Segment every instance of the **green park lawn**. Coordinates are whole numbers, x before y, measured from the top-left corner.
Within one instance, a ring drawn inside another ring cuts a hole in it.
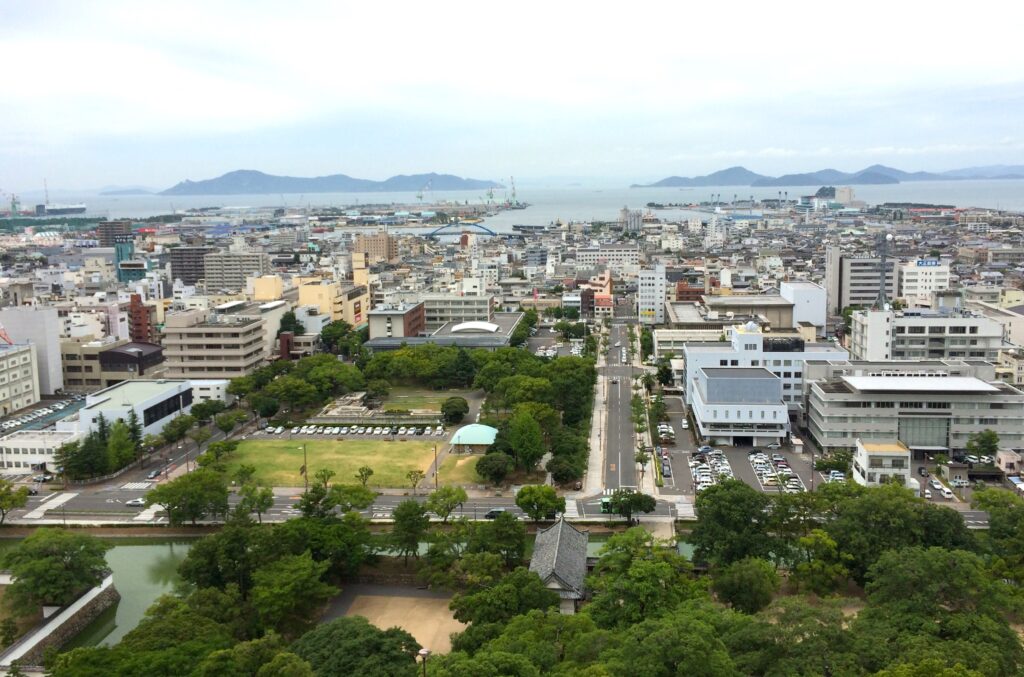
[[[375,471],[368,485],[379,487],[397,487],[408,486],[407,472],[416,469],[426,472],[433,460],[434,441],[398,441],[364,439],[342,440],[247,440],[240,443],[236,451],[226,458],[228,474],[233,473],[242,463],[256,467],[255,480],[263,485],[297,487],[304,485],[299,471],[303,464],[302,444],[306,445],[310,477],[320,468],[329,468],[336,473],[331,483],[355,483],[357,470],[363,466],[369,466]]]
[[[488,482],[476,473],[476,464],[482,456],[478,455],[457,454],[451,454],[442,462],[438,480],[441,485],[462,485],[485,484]]]
[[[441,404],[448,398],[457,396],[471,399],[475,392],[470,390],[442,390],[438,391],[427,389],[408,387],[392,387],[389,394],[383,404],[383,409],[424,410],[440,411]]]

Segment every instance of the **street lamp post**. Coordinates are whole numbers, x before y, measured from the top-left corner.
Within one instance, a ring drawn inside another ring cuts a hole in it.
[[[422,670],[423,677],[427,677],[427,661],[431,653],[431,651],[425,648],[421,648],[418,652],[418,655],[422,662],[423,672]]]
[[[306,447],[306,443],[303,441],[301,448],[303,452],[303,463],[302,474],[304,479],[305,487],[305,493],[308,493],[308,463]]]
[[[435,490],[439,489],[438,488],[438,471],[439,473],[437,454],[437,445],[435,442],[433,446],[434,464],[434,478]]]

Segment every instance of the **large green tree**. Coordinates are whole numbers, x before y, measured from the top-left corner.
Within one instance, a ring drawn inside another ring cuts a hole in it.
[[[766,495],[737,480],[725,480],[699,493],[695,505],[699,519],[692,532],[690,542],[695,546],[695,557],[697,561],[720,565],[728,564],[749,557],[768,558],[772,552],[775,541],[769,532],[768,499]]]
[[[640,512],[645,513],[653,512],[656,508],[656,499],[652,496],[637,491],[618,489],[611,495],[611,504],[614,512],[621,515],[626,519],[627,525],[633,524],[633,515]]]
[[[489,481],[496,486],[500,485],[512,470],[514,466],[514,460],[508,455],[501,452],[493,452],[485,455],[477,461],[476,470],[479,475]]]
[[[441,412],[446,422],[450,424],[456,424],[461,422],[469,411],[469,405],[467,400],[462,397],[455,396],[446,399],[441,405]]]
[[[448,519],[455,509],[465,503],[468,499],[467,492],[462,487],[440,487],[434,491],[429,495],[425,504],[426,509],[441,518],[443,523],[447,523]]]
[[[16,509],[24,507],[27,503],[29,495],[29,488],[24,486],[16,487],[10,480],[4,479],[0,479],[0,525],[3,524],[9,512]]]
[[[715,572],[711,586],[719,599],[727,603],[733,608],[748,614],[753,614],[768,606],[780,586],[780,579],[773,565],[764,559],[747,558],[732,563]]]
[[[145,497],[147,506],[160,505],[166,510],[170,524],[179,525],[187,521],[194,524],[208,516],[225,516],[228,510],[228,489],[224,475],[204,467],[193,472],[182,475],[151,490]]]
[[[416,667],[415,657],[421,647],[409,633],[398,628],[383,630],[377,629],[361,616],[349,616],[321,624],[298,639],[291,648],[294,653],[310,663],[316,675],[358,675],[362,677],[416,677]]]
[[[90,535],[56,528],[41,527],[3,555],[3,566],[11,571],[13,581],[4,594],[4,602],[18,614],[30,614],[43,605],[66,605],[86,590],[99,584],[109,571],[104,554],[111,547]]]
[[[535,609],[542,610],[558,606],[559,600],[558,594],[546,587],[538,575],[523,567],[519,567],[489,586],[465,593],[457,594],[452,600],[450,605],[456,619],[462,622],[480,624],[506,622],[514,617]]]
[[[509,441],[518,466],[526,470],[532,470],[543,456],[546,450],[542,433],[539,423],[525,412],[521,412],[513,416],[509,424]]]
[[[559,497],[553,487],[548,485],[526,485],[520,489],[516,496],[516,505],[521,509],[532,519],[537,522],[555,514],[565,512],[565,506],[566,502],[564,497]]]
[[[300,555],[289,555],[257,570],[254,575],[254,584],[251,595],[252,603],[264,627],[273,628],[287,636],[294,636],[315,622],[315,611],[337,592],[336,588],[323,582],[322,578],[330,566],[329,561],[316,562],[308,550]]]
[[[418,558],[419,544],[425,537],[429,524],[429,518],[423,505],[416,500],[408,499],[398,504],[393,512],[394,525],[388,539],[390,547],[403,557],[407,566],[410,553]]]

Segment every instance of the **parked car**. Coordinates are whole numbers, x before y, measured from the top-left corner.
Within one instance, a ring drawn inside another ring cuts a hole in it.
[[[925,499],[929,499],[928,500],[932,499],[932,491],[929,489],[925,489],[923,493]]]
[[[974,464],[979,463],[980,459],[976,456],[970,454],[965,456],[965,459],[967,463]]]
[[[960,488],[964,488],[969,486],[968,480],[963,478],[955,478],[950,481],[950,483],[953,487]]]
[[[945,487],[942,488],[941,493],[944,499],[950,500],[954,498],[954,496],[951,490]]]
[[[941,482],[933,478],[929,483],[931,488],[937,491],[941,491],[944,487]]]
[[[928,477],[929,473],[926,467],[922,466],[921,465],[918,469],[918,474],[922,477]]]
[[[781,449],[782,444],[775,442],[766,445],[767,450],[768,449]]]
[[[49,482],[53,480],[53,476],[49,474],[41,474],[39,475],[33,476],[32,481],[38,483],[42,483]]]

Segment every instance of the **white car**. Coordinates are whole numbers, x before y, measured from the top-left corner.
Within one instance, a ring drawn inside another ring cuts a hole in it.
[[[771,449],[781,449],[781,444],[777,443],[778,442],[774,442],[769,444],[764,448]]]
[[[930,489],[925,489],[923,493],[924,497],[924,498],[929,500],[932,499],[932,493]]]

